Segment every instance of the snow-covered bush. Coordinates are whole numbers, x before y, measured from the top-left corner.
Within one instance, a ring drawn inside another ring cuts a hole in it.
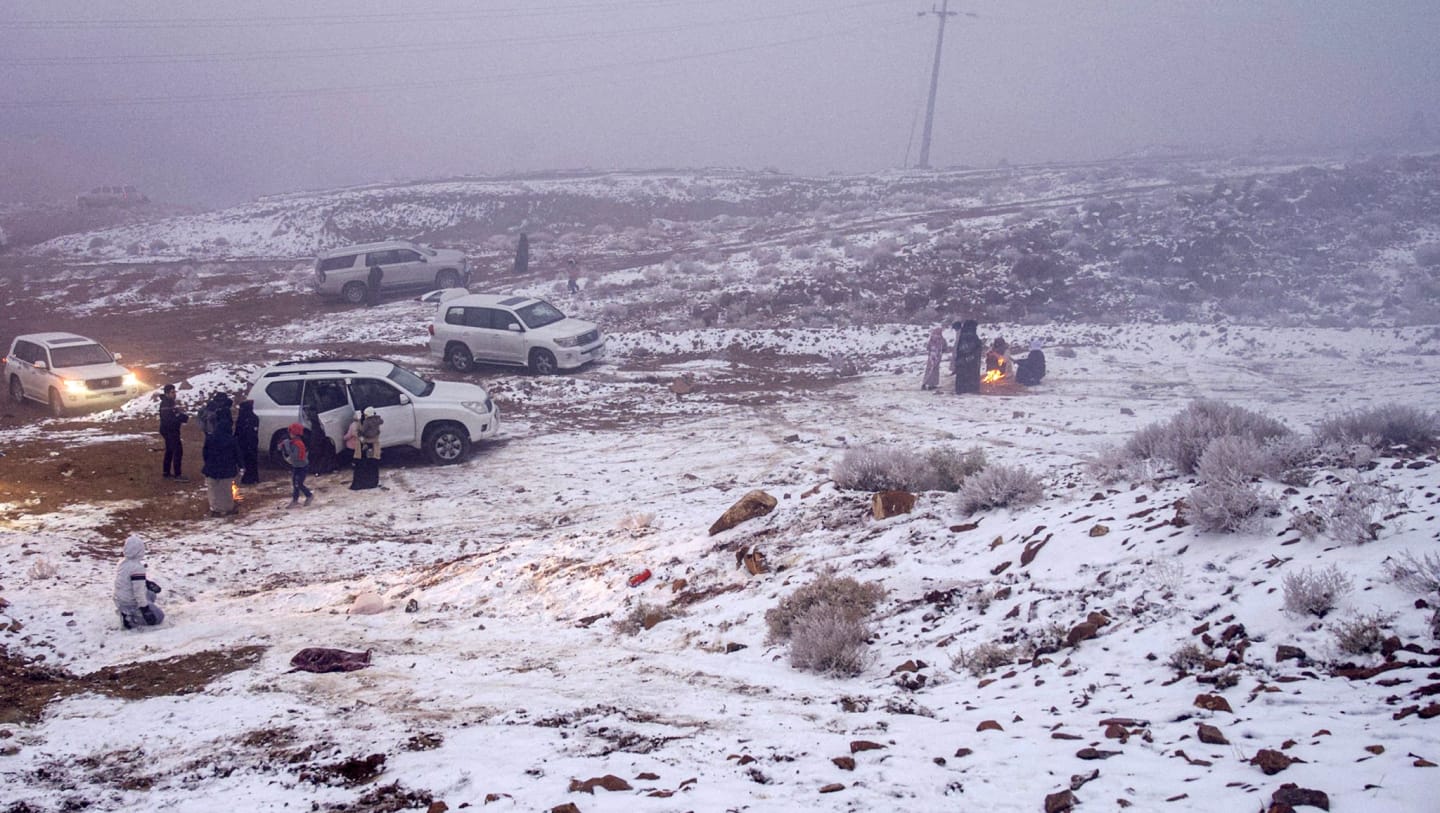
[[[1150,424],[1136,432],[1125,445],[1125,452],[1138,459],[1158,459],[1166,461],[1185,474],[1194,473],[1201,457],[1212,442],[1221,437],[1234,436],[1247,439],[1258,448],[1273,440],[1290,434],[1290,430],[1278,421],[1250,410],[1213,399],[1198,399],[1167,421]]]
[[[1353,589],[1353,583],[1338,567],[1333,564],[1321,570],[1307,568],[1297,573],[1289,573],[1283,578],[1284,610],[1296,614],[1323,617],[1337,606],[1340,600]]]
[[[805,671],[837,676],[853,676],[862,672],[868,661],[865,647],[870,634],[868,626],[862,621],[833,613],[829,607],[815,607],[797,619],[792,626],[790,644],[790,662],[793,667]]]
[[[1395,585],[1405,590],[1423,595],[1440,594],[1440,555],[1427,553],[1418,557],[1412,552],[1407,550],[1396,558],[1385,561],[1385,567],[1387,574]]]
[[[628,613],[614,624],[616,631],[626,635],[635,635],[643,630],[648,629],[665,620],[676,618],[679,614],[673,609],[664,605],[652,605],[642,601],[634,605]]]
[[[1393,504],[1393,495],[1376,481],[1358,480],[1331,495],[1321,504],[1320,513],[1326,532],[1338,541],[1360,544],[1376,540],[1379,528],[1378,520],[1384,510]]]
[[[885,594],[883,587],[875,582],[862,583],[850,577],[837,577],[830,573],[823,573],[814,580],[791,593],[765,614],[770,642],[788,641],[799,618],[818,608],[835,617],[861,622],[868,617]]]
[[[1263,496],[1255,485],[1247,481],[1221,480],[1212,482],[1202,482],[1191,490],[1186,500],[1186,518],[1201,531],[1229,533],[1253,529],[1260,519],[1274,509],[1274,503]]]
[[[859,446],[846,451],[836,466],[832,476],[838,488],[850,490],[877,491],[894,490],[923,491],[934,489],[936,480],[935,469],[925,456],[910,448],[896,445],[880,446]]]
[[[1170,655],[1167,661],[1168,665],[1178,673],[1184,674],[1203,669],[1204,664],[1212,657],[1210,650],[1202,647],[1196,643],[1190,642],[1183,645]]]
[[[1336,645],[1340,652],[1352,655],[1362,655],[1380,652],[1386,637],[1387,630],[1394,621],[1394,615],[1378,612],[1364,614],[1358,613],[1338,623],[1333,631]]]
[[[950,667],[954,672],[968,672],[977,678],[1015,662],[1017,653],[1015,648],[993,641],[988,641],[968,650],[963,648],[958,649],[952,657]]]
[[[958,490],[965,480],[983,470],[987,464],[983,449],[975,447],[965,451],[946,446],[932,449],[927,452],[925,458],[934,471],[935,479],[933,488],[937,490],[952,491]]]
[[[1196,473],[1201,481],[1212,484],[1246,482],[1257,476],[1274,476],[1277,465],[1265,449],[1249,438],[1235,435],[1227,435],[1215,439],[1205,448],[1196,465]]]
[[[1440,413],[1428,411],[1410,405],[1391,404],[1360,410],[1356,410],[1327,418],[1321,422],[1314,432],[1320,444],[1343,447],[1361,444],[1375,448],[1384,448],[1403,445],[1414,451],[1427,451],[1440,445]]]
[[[1043,488],[1039,479],[1024,468],[1016,466],[994,465],[986,468],[965,480],[958,491],[958,506],[963,513],[971,514],[984,509],[1004,507],[1019,507],[1039,501],[1043,495]]]

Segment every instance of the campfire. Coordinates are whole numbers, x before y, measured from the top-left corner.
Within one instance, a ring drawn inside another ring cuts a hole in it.
[[[998,384],[1003,382],[1006,377],[1004,371],[1000,369],[993,369],[985,372],[982,376],[981,381],[982,385]]]
[[[238,504],[242,499],[238,483],[232,480],[231,487],[231,495],[234,502]]]

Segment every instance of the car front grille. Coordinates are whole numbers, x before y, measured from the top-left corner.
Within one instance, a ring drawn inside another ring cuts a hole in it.
[[[599,330],[592,330],[578,337],[578,346],[585,346],[596,342],[599,338]]]
[[[89,390],[103,390],[119,388],[122,386],[122,377],[109,377],[107,378],[102,378],[86,380],[86,385]]]

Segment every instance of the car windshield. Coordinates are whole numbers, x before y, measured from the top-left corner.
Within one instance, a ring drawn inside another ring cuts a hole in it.
[[[407,369],[395,365],[386,377],[417,397],[424,397],[429,395],[434,387],[434,383]]]
[[[51,348],[50,354],[53,367],[58,369],[112,363],[113,359],[110,353],[99,344],[77,345]]]
[[[536,329],[557,322],[566,318],[562,312],[547,302],[541,301],[521,308],[517,312],[526,325],[528,329]]]

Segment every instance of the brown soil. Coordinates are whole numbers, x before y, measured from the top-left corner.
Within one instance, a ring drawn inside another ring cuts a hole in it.
[[[104,668],[88,675],[78,676],[35,660],[27,661],[0,645],[0,724],[36,723],[50,702],[75,694],[94,692],[128,700],[195,693],[222,676],[254,666],[267,647],[253,646],[201,652],[155,661],[144,661]]]

